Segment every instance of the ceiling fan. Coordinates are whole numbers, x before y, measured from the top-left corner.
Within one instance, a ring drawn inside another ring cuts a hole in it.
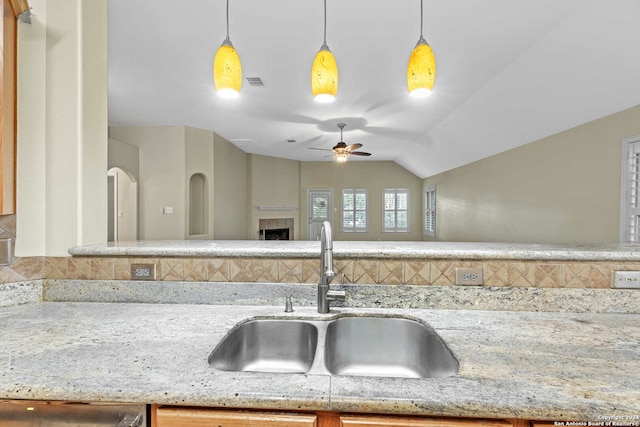
[[[340,137],[340,141],[331,149],[327,149],[310,147],[310,149],[320,150],[327,151],[333,151],[333,155],[334,159],[338,162],[345,162],[350,155],[365,156],[370,156],[371,153],[360,151],[353,151],[363,146],[359,143],[352,144],[348,146],[346,144],[343,140],[343,130],[346,125],[345,123],[338,123],[337,125],[340,129],[341,136]]]

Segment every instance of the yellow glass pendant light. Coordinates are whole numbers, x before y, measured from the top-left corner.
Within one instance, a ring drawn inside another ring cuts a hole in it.
[[[416,45],[411,54],[408,65],[407,74],[407,84],[409,92],[412,96],[422,97],[430,94],[434,86],[436,71],[436,63],[434,54],[430,46],[423,37],[423,0],[421,0],[421,22],[420,37]]]
[[[312,65],[311,80],[313,98],[319,102],[332,102],[336,97],[338,85],[338,70],[336,61],[326,42],[326,0],[324,0],[324,42],[316,56]]]
[[[226,38],[218,49],[215,55],[213,69],[214,82],[217,92],[221,97],[230,98],[238,97],[242,83],[242,69],[239,57],[229,38],[229,0],[227,0],[226,18],[227,20],[227,29]]]

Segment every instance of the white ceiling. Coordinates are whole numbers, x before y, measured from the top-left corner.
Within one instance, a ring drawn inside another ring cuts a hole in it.
[[[185,125],[215,131],[247,152],[307,161],[331,160],[309,147],[331,148],[339,139],[338,122],[346,122],[344,137],[346,144],[359,143],[373,156],[352,161],[393,160],[422,178],[436,174],[576,126],[589,121],[640,104],[640,0],[424,0],[424,35],[436,54],[437,68],[436,85],[430,98],[414,99],[406,93],[407,60],[420,34],[420,0],[327,0],[327,41],[339,65],[339,87],[336,101],[328,105],[315,102],[310,91],[310,71],[313,58],[323,42],[323,0],[230,0],[230,38],[241,58],[244,77],[261,77],[265,87],[251,87],[245,79],[239,99],[222,99],[215,94],[212,76],[213,56],[225,37],[225,0],[109,0],[109,126]]]

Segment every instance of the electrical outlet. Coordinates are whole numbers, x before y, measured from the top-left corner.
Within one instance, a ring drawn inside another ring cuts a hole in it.
[[[156,280],[156,264],[155,263],[151,264],[131,264],[131,280]]]
[[[480,266],[480,268],[455,268],[455,285],[483,285],[483,270]]]
[[[612,277],[612,288],[640,289],[640,271],[614,271]]]

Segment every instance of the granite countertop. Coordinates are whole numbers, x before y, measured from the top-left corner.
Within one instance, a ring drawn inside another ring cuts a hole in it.
[[[497,259],[602,261],[640,261],[640,244],[565,244],[498,243],[482,242],[422,242],[400,241],[333,241],[334,258],[421,258],[444,259]],[[69,253],[75,256],[160,256],[193,257],[213,256],[228,257],[295,257],[300,258],[317,257],[320,250],[320,242],[314,241],[208,240],[186,240],[184,241],[145,241],[113,242],[70,248]]]
[[[228,330],[239,321],[254,317],[297,317],[319,319],[337,316],[317,314],[313,307],[302,307],[287,316],[281,307],[210,305],[41,302],[2,308],[0,317],[0,399],[22,399],[129,402],[207,406],[343,411],[548,420],[601,421],[604,416],[640,416],[640,314],[549,313],[412,309],[340,309],[342,313],[358,314],[367,313],[403,315],[426,322],[437,331],[461,362],[458,376],[440,379],[409,379],[287,374],[240,373],[218,371],[208,365],[207,357]]]

